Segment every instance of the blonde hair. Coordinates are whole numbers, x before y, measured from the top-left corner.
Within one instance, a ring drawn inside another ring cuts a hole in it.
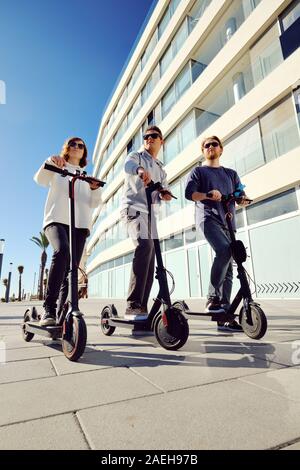
[[[70,137],[72,138],[68,138],[64,143],[60,154],[61,158],[62,156],[67,162],[69,158],[68,150],[69,152],[69,147],[71,142],[80,140],[81,141],[83,142],[84,146],[84,153],[79,163],[79,165],[82,169],[83,168],[87,165],[87,148],[85,143],[82,138],[76,137]]]

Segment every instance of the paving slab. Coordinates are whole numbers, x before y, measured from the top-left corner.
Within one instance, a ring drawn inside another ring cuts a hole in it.
[[[83,450],[90,449],[81,430],[76,417],[72,414],[66,414],[17,424],[0,427],[0,449],[4,450]]]
[[[71,362],[64,356],[53,357],[51,360],[55,368],[57,375],[61,375],[84,372],[88,371],[113,367],[128,367],[132,365],[138,364],[139,360],[134,355],[124,354],[123,355],[118,353],[118,349],[109,351],[110,350],[104,350],[87,348],[85,352],[78,362]]]
[[[283,369],[269,372],[260,376],[249,377],[241,379],[249,384],[254,385],[267,391],[272,392],[288,399],[296,401],[300,403],[300,367],[290,367]]]
[[[40,347],[24,348],[10,349],[6,350],[6,361],[9,362],[30,360],[31,359],[48,358],[63,355],[62,349],[60,343],[56,342],[53,342],[48,345],[40,345]]]
[[[275,343],[256,342],[256,343],[246,341],[240,344],[236,344],[232,343],[229,347],[232,351],[239,353],[245,353],[250,355],[256,358],[261,358],[267,361],[275,362],[282,365],[293,366],[299,364],[300,366],[300,353],[297,357],[296,351],[298,348],[300,352],[300,341],[295,341]]]
[[[200,449],[268,449],[283,442],[287,442],[300,437],[300,404],[238,380],[233,380],[217,384],[213,384],[151,397],[80,411],[77,415],[92,449]]]
[[[154,361],[148,361],[148,364],[132,367],[139,375],[145,378],[165,391],[172,391],[235,378],[256,374],[260,374],[269,370],[270,368],[277,369],[283,366],[252,357],[244,354],[239,354],[226,351],[208,353],[197,356],[194,355],[186,358],[180,362],[176,362],[166,361],[162,363],[158,363]]]
[[[0,385],[0,425],[18,422],[70,412],[93,406],[107,404],[112,402],[132,399],[162,392],[157,388],[126,368],[111,368],[101,370],[42,379],[17,383],[4,384]]]
[[[49,359],[39,359],[35,360],[31,360],[12,362],[8,362],[0,365],[0,384],[8,383],[13,382],[18,382],[22,381],[48,377],[56,376],[56,373]],[[1,388],[0,391],[1,394]]]
[[[288,446],[283,448],[283,449],[280,450],[300,450],[300,440],[294,444]]]

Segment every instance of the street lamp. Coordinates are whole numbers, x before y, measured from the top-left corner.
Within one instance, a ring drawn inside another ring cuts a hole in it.
[[[0,239],[0,279],[1,281],[1,277],[2,265],[3,256],[5,241],[4,239]]]
[[[11,281],[11,277],[12,271],[11,273],[12,268],[12,264],[13,264],[11,261],[10,265],[10,269],[8,277],[8,282],[6,292],[6,298],[5,300],[7,304],[9,301],[9,294]]]

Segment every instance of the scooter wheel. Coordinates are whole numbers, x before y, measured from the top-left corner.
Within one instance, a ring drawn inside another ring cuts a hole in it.
[[[117,315],[116,309],[112,305],[108,305],[103,309],[100,316],[101,324],[101,329],[104,335],[109,336],[111,336],[114,332],[116,328],[116,327],[111,326],[105,321],[111,318],[116,317]]]
[[[84,352],[86,344],[87,336],[87,331],[85,322],[83,317],[72,316],[72,335],[70,339],[62,339],[62,348],[65,356],[71,361],[75,362],[81,357]]]
[[[26,323],[30,321],[31,320],[30,313],[30,309],[27,309],[24,315],[24,318],[22,328],[22,334],[23,338],[26,342],[30,342],[33,339],[34,335],[35,334],[26,331]]]
[[[262,338],[265,334],[267,330],[267,319],[263,311],[259,306],[255,304],[251,304],[250,307],[252,322],[251,326],[247,321],[247,317],[246,312],[244,307],[240,310],[239,318],[240,323],[246,335],[251,338],[257,340]]]
[[[164,349],[171,350],[177,350],[183,346],[186,342],[188,338],[189,334],[189,329],[188,322],[179,309],[171,307],[169,314],[171,315],[171,319],[166,327],[162,314],[160,314],[157,318],[154,324],[154,331],[156,338],[158,342]]]

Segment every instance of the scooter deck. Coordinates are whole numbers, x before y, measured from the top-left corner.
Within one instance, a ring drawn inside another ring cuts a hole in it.
[[[184,313],[188,316],[200,316],[207,317],[207,318],[211,317],[211,321],[230,322],[232,322],[236,317],[237,316],[233,314],[223,313],[216,313],[198,312],[194,312],[189,310],[185,310]]]
[[[129,328],[131,328],[140,327],[137,329],[142,330],[149,330],[151,327],[151,323],[149,319],[143,320],[128,320],[124,318],[114,317],[116,318],[103,319],[104,322],[109,324],[111,326]]]
[[[26,332],[27,332],[51,338],[61,338],[62,336],[62,326],[40,326],[38,322],[26,322],[25,324]]]

